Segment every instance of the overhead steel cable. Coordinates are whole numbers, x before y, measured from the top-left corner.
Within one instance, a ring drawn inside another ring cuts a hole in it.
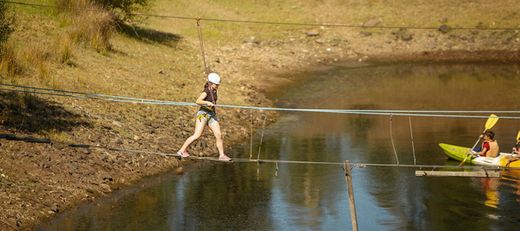
[[[18,85],[14,84],[0,83],[0,86],[18,88],[34,90],[37,90],[48,91],[65,93],[76,94],[86,95],[87,93],[80,92],[74,91],[63,90],[59,89],[45,88],[30,86]]]
[[[326,113],[344,114],[367,115],[394,116],[432,117],[447,118],[480,118],[487,119],[489,115],[463,115],[466,114],[482,114],[483,111],[464,111],[464,113],[458,114],[442,114],[443,110],[439,112],[432,110],[420,110],[419,112],[412,110],[381,110],[359,109],[333,109],[299,108],[262,107],[255,106],[233,105],[215,105],[221,108],[244,109],[267,111],[305,112]],[[23,93],[49,95],[68,97],[72,97],[80,99],[94,99],[120,103],[129,103],[155,105],[184,106],[201,106],[194,103],[151,99],[139,98],[123,96],[78,92],[45,88],[7,84],[0,84],[0,90],[6,91],[23,92]],[[500,116],[501,119],[520,119],[520,116]],[[518,114],[518,111],[500,111],[504,114]],[[495,111],[490,111],[485,112],[494,113],[498,113]],[[458,111],[450,111],[454,112]]]
[[[38,92],[27,90],[11,89],[0,87],[0,91],[8,91],[20,93],[28,93],[32,94],[49,95],[56,96],[69,97],[80,98],[84,99],[86,97],[83,97],[75,95],[61,93],[47,92]]]
[[[408,26],[368,26],[347,24],[335,23],[314,23],[292,22],[269,21],[249,20],[225,19],[215,18],[193,17],[187,16],[165,15],[152,14],[138,13],[130,13],[130,15],[143,16],[166,18],[186,20],[194,20],[198,19],[204,21],[222,22],[233,23],[257,24],[276,25],[287,26],[291,26],[324,27],[332,27],[355,28],[368,29],[372,28],[377,29],[404,29],[427,30],[439,30],[439,27],[435,27],[431,26],[430,27]],[[492,31],[501,30],[520,30],[520,28],[510,27],[448,27],[447,30],[488,30]]]
[[[426,30],[439,30],[439,27],[429,26],[422,27],[420,26],[368,26],[337,23],[316,23],[294,22],[267,21],[255,20],[226,19],[220,18],[211,18],[175,15],[167,15],[143,13],[128,13],[128,15],[161,18],[188,20],[194,20],[218,22],[233,23],[258,24],[273,25],[289,26],[326,27],[358,28],[367,29],[371,28],[378,29],[403,29]],[[479,30],[498,31],[502,30],[506,31],[515,30],[520,30],[520,28],[510,27],[450,27],[449,25],[448,30]],[[36,7],[57,8],[55,5],[50,5],[12,1],[8,1],[0,0],[0,2],[19,5]],[[94,9],[83,9],[85,10],[98,11]]]

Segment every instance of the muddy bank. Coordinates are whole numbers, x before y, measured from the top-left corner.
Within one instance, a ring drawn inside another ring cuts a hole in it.
[[[398,62],[488,62],[511,63],[516,63],[520,62],[520,51],[502,50],[481,50],[477,51],[459,50],[448,50],[446,51],[425,51],[404,55],[397,56],[390,54],[382,54],[369,59],[368,61],[375,62],[385,62],[391,60]]]

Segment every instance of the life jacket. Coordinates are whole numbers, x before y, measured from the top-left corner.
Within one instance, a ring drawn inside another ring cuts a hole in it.
[[[499,153],[499,146],[497,141],[486,141],[489,145],[489,150],[486,151],[485,156],[488,157],[497,157]]]

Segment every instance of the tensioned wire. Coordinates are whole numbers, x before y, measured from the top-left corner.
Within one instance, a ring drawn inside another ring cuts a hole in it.
[[[128,15],[152,17],[161,18],[172,19],[187,20],[208,21],[230,23],[236,23],[259,24],[271,25],[294,26],[310,26],[315,27],[319,26],[330,27],[359,28],[391,29],[405,29],[428,30],[439,30],[439,27],[435,27],[429,26],[430,27],[410,26],[369,26],[356,25],[337,23],[314,23],[292,22],[269,21],[247,20],[225,19],[221,18],[210,18],[186,16],[174,15],[166,15],[142,13],[128,13]],[[470,27],[449,27],[448,30],[485,30],[492,31],[503,30],[508,31],[513,30],[517,30],[520,28],[508,27],[494,27],[490,28]],[[53,5],[40,4],[15,1],[10,1],[0,0],[0,2],[31,7],[50,8],[58,8],[57,6]],[[81,9],[83,10],[98,11],[95,9]]]
[[[446,165],[404,164],[382,163],[374,163],[352,162],[349,164],[353,167],[363,168],[366,167],[386,167],[409,168],[415,168],[448,169],[471,170],[488,170],[492,171],[499,170],[518,170],[520,167],[489,166],[462,166],[452,165],[454,166]],[[315,161],[293,160],[262,159],[238,158],[232,158],[232,161],[221,161],[215,157],[195,156],[191,156],[187,159],[192,159],[214,161],[230,163],[269,163],[292,164],[328,165],[332,165],[343,166],[344,162],[324,161]],[[73,143],[59,142],[48,140],[48,144],[63,144],[72,148],[90,148],[132,153],[140,153],[158,155],[165,157],[180,157],[176,154],[161,152],[144,150],[130,149],[119,147],[99,145],[81,144]],[[7,134],[0,134],[0,139],[1,138],[6,138],[1,136]]]
[[[498,110],[481,110],[477,111],[465,110],[385,110],[359,109],[328,109],[306,108],[292,108],[270,107],[265,107],[238,105],[216,105],[221,108],[245,109],[267,111],[305,112],[328,113],[365,115],[398,116],[429,117],[452,118],[481,118],[486,119],[490,116],[480,115],[466,115],[469,114],[497,113],[506,114],[520,114],[520,111]],[[201,106],[194,103],[163,100],[159,100],[133,97],[80,92],[64,90],[36,87],[0,83],[0,90],[26,93],[33,94],[49,95],[75,98],[82,99],[94,99],[120,103],[128,103],[154,105],[181,106]],[[501,119],[520,119],[520,116],[500,116]],[[442,114],[444,113],[453,113],[451,114]]]

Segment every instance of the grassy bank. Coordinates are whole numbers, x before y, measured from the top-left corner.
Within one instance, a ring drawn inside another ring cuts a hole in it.
[[[1,82],[106,94],[193,102],[205,82],[195,20],[182,20],[153,17],[136,17],[124,23],[115,24],[110,12],[95,6],[84,6],[81,11],[59,12],[55,9],[21,6],[12,6],[16,14],[16,29],[7,44],[11,52],[9,57],[15,68],[3,71]],[[389,60],[400,58],[449,59],[457,58],[500,59],[503,53],[511,54],[511,60],[516,60],[520,43],[520,31],[452,30],[445,33],[435,30],[291,26],[201,21],[209,66],[222,74],[224,81],[219,93],[219,104],[271,105],[263,94],[264,88],[290,81],[277,76],[283,73],[308,69],[315,66],[347,60],[364,61],[377,58]],[[57,145],[35,144],[1,140],[0,172],[1,199],[0,229],[28,228],[33,224],[84,200],[91,200],[150,175],[166,171],[179,165],[175,159],[152,155],[102,150],[74,149]],[[54,140],[173,153],[191,133],[193,108],[123,104],[45,96],[32,96],[2,91],[0,99],[0,132],[50,138]],[[318,23],[338,23],[356,25],[439,27],[444,24],[450,27],[520,27],[520,6],[511,0],[491,1],[412,1],[408,0],[384,1],[247,1],[239,3],[227,0],[210,1],[158,0],[139,11],[154,14],[249,20]],[[250,111],[221,110],[221,118],[227,148],[249,135]],[[208,133],[193,146],[192,154],[215,155],[213,137]],[[255,128],[260,126],[261,112],[253,118]],[[51,0],[29,2],[55,4]],[[230,150],[229,155],[239,155]]]

